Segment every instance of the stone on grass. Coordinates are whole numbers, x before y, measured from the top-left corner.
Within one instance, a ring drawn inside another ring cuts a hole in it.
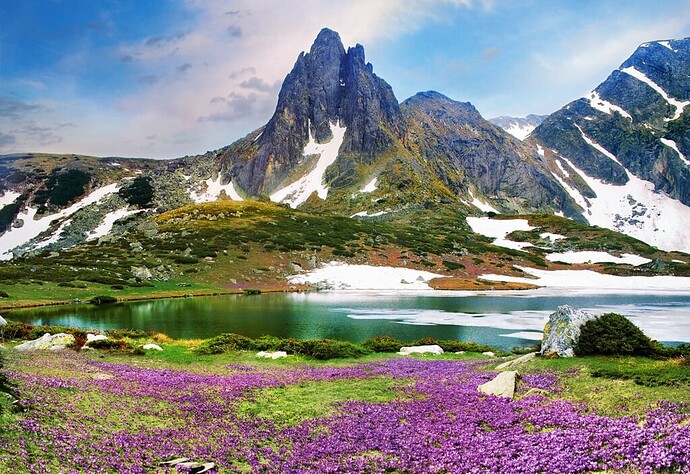
[[[588,312],[579,310],[569,305],[558,306],[557,311],[551,314],[547,323],[544,329],[541,350],[541,355],[547,357],[574,357],[574,347],[576,346],[580,336],[580,327],[589,320],[595,319],[594,315]]]
[[[518,375],[518,371],[506,371],[498,374],[495,378],[490,381],[478,386],[478,390],[483,393],[500,397],[507,397],[512,399],[514,396],[516,381]]]
[[[88,333],[87,333],[86,337],[87,341],[87,344],[91,342],[100,340],[104,340],[108,339],[108,337],[104,335],[96,335]]]
[[[510,360],[501,364],[496,367],[496,370],[503,370],[507,368],[527,362],[535,358],[538,353],[537,352],[533,352],[524,355],[515,359]]]
[[[152,350],[163,351],[163,347],[162,349],[159,345],[151,343],[149,343],[142,346],[142,349],[147,350]]]
[[[42,337],[32,341],[28,341],[15,347],[15,350],[20,351],[43,350],[61,350],[75,343],[74,335],[63,333],[52,335],[49,333],[45,333]]]
[[[495,357],[495,353],[491,351],[484,351],[486,352],[482,352],[482,355],[490,357]]]
[[[3,326],[8,324],[6,320],[1,316],[0,317],[0,326]]]
[[[413,353],[429,353],[439,355],[444,353],[443,349],[438,345],[422,345],[420,346],[411,346],[401,347],[401,348],[398,354],[403,355],[409,355]]]
[[[273,352],[261,351],[256,354],[256,357],[272,359],[284,358],[287,357],[287,353],[284,351],[275,351]]]

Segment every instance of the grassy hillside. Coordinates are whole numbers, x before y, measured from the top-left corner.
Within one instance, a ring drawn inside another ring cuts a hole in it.
[[[219,201],[183,207],[151,217],[132,217],[124,227],[124,234],[109,236],[58,252],[48,250],[0,264],[0,285],[10,297],[0,299],[0,308],[40,302],[83,300],[99,295],[110,295],[122,299],[152,296],[168,296],[254,289],[289,290],[286,277],[333,260],[429,270],[449,277],[433,283],[439,288],[458,289],[481,289],[502,287],[475,280],[479,274],[496,273],[523,276],[516,266],[545,268],[574,268],[578,267],[544,260],[544,253],[572,249],[604,250],[613,253],[633,253],[665,262],[663,268],[642,270],[626,266],[594,265],[599,271],[690,274],[688,265],[672,261],[688,256],[664,253],[635,240],[605,229],[594,228],[553,216],[524,216],[538,229],[528,232],[514,232],[509,238],[532,242],[535,246],[522,251],[493,246],[491,239],[472,233],[462,214],[445,207],[422,213],[402,215],[392,222],[354,219],[336,215],[307,213],[271,203],[252,201],[244,202]],[[541,232],[559,233],[567,238],[552,242],[539,238]]]

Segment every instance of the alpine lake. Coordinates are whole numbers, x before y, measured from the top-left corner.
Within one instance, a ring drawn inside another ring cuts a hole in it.
[[[270,335],[303,339],[328,338],[358,342],[377,335],[390,335],[404,341],[411,341],[427,337],[475,342],[506,350],[533,344],[541,339],[541,333],[549,315],[561,305],[567,304],[597,314],[615,312],[625,315],[654,339],[667,343],[690,342],[690,294],[583,294],[537,290],[510,292],[475,294],[452,292],[427,292],[345,291],[218,296],[152,300],[95,306],[89,304],[67,305],[15,310],[7,313],[8,318],[36,325],[62,325],[102,331],[121,328],[151,330],[164,333],[174,338],[208,338],[228,331],[251,337]]]

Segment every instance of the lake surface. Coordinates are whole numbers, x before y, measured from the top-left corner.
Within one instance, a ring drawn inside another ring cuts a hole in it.
[[[277,336],[301,338],[331,338],[359,342],[376,335],[390,335],[408,342],[424,337],[470,341],[505,349],[529,345],[540,339],[542,329],[550,314],[560,305],[566,304],[598,314],[617,312],[627,316],[653,339],[668,342],[690,342],[690,294],[609,294],[605,295],[557,294],[539,291],[476,295],[439,292],[410,293],[390,292],[332,292],[267,294],[247,296],[241,295],[157,300],[96,306],[82,304],[17,310],[4,314],[8,318],[33,324],[65,325],[100,330],[127,328],[161,331],[175,338],[206,338],[225,332],[233,332],[252,337],[268,334]]]

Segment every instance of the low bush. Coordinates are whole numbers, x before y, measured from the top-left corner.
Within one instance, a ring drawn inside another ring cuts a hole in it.
[[[0,291],[0,298],[9,298],[10,296],[7,292],[3,291]]]
[[[407,344],[391,336],[377,336],[367,339],[361,344],[371,352],[382,353],[399,352],[400,348]]]
[[[624,316],[614,313],[607,313],[587,322],[580,327],[580,337],[574,350],[577,356],[592,355],[627,355],[650,356],[657,354],[659,345],[648,337],[636,326]]]
[[[328,339],[317,339],[313,340],[303,340],[299,342],[296,353],[319,360],[326,360],[338,358],[358,358],[371,352],[364,347],[347,341],[340,341]]]
[[[146,337],[150,335],[147,331],[136,329],[114,329],[110,330],[106,330],[105,333],[109,338],[116,339],[121,339],[125,338],[136,339]]]
[[[194,350],[195,353],[202,355],[222,354],[223,353],[237,351],[254,349],[252,339],[238,334],[230,333],[224,333],[207,340]]]
[[[130,343],[122,339],[118,340],[110,339],[103,339],[101,340],[92,341],[87,345],[93,349],[110,350],[128,350],[132,348]]]
[[[410,344],[415,346],[420,345],[438,345],[446,352],[485,352],[489,351],[497,353],[501,352],[490,346],[478,344],[474,342],[464,342],[456,340],[439,340],[429,337],[428,337],[417,340]]]

